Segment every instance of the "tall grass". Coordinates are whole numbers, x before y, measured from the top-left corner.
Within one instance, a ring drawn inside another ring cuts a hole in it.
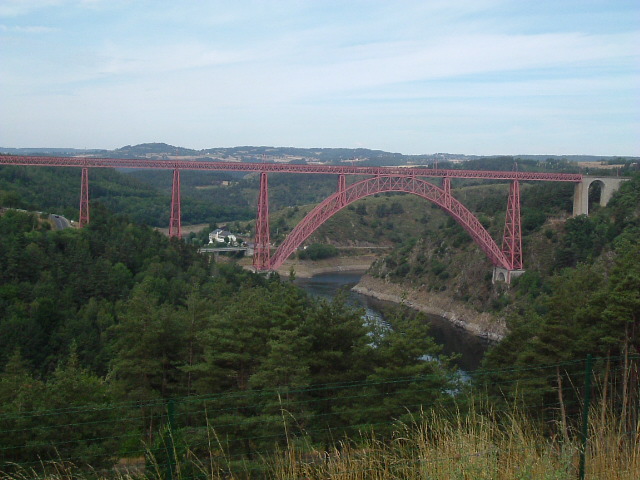
[[[212,431],[210,447],[217,454],[206,459],[194,459],[189,451],[178,459],[172,473],[174,479],[186,480],[191,478],[214,479],[243,479],[247,478],[369,480],[383,479],[478,480],[560,480],[577,478],[580,440],[570,435],[544,436],[538,424],[515,410],[504,415],[472,409],[464,413],[450,414],[434,411],[425,412],[411,422],[399,425],[390,438],[381,439],[370,433],[363,433],[358,437],[337,442],[330,448],[321,450],[298,439],[290,439],[285,450],[245,463],[234,460],[233,452],[225,452]],[[640,476],[640,429],[626,432],[614,411],[592,416],[586,459],[586,478],[596,480],[637,480]],[[56,480],[76,479],[81,480],[98,479],[103,480],[168,479],[168,467],[150,459],[144,472],[127,473],[121,461],[119,471],[98,472],[81,469],[65,463],[42,464],[39,469],[21,469],[0,475],[3,480],[23,480],[37,478]]]
[[[558,437],[544,437],[533,422],[516,412],[501,416],[473,411],[465,415],[459,414],[452,418],[430,411],[411,424],[401,426],[390,441],[380,441],[370,436],[363,444],[343,443],[334,448],[323,463],[307,464],[286,456],[280,458],[280,466],[274,478],[361,479],[425,479],[436,480],[465,479],[474,480],[575,479],[577,475],[580,443],[578,439],[567,442]],[[620,433],[615,417],[611,414],[603,423],[596,421],[590,428],[590,440],[587,456],[587,478],[607,480],[637,480],[640,476],[640,431]]]

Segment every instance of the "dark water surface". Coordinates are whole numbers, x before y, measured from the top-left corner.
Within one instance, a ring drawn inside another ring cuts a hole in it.
[[[383,311],[387,308],[397,306],[395,303],[382,301],[349,290],[360,280],[362,273],[337,272],[316,275],[310,278],[300,278],[295,280],[296,284],[314,296],[327,299],[334,298],[341,291],[345,291],[347,303],[359,308],[364,308],[368,318],[384,321]],[[445,319],[435,315],[427,315],[430,326],[430,332],[437,343],[443,346],[443,353],[448,354],[459,353],[460,357],[456,364],[464,371],[472,371],[477,368],[488,346],[487,342],[454,326]]]

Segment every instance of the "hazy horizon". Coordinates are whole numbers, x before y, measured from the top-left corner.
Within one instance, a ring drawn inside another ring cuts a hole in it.
[[[445,155],[469,157],[524,157],[528,156],[553,157],[602,157],[640,158],[640,155],[596,155],[588,153],[577,153],[563,154],[549,153],[535,154],[524,152],[520,152],[516,154],[493,153],[478,155],[461,152],[424,152],[415,154],[411,154],[402,152],[395,152],[365,147],[330,147],[316,146],[310,147],[266,145],[244,145],[222,146],[211,146],[197,149],[181,145],[172,145],[165,142],[146,142],[137,144],[123,145],[114,149],[95,148],[91,147],[84,148],[72,147],[53,147],[49,146],[41,147],[17,147],[0,145],[0,153],[2,149],[17,150],[67,150],[90,151],[113,151],[129,147],[136,147],[141,145],[158,144],[165,144],[171,147],[190,150],[198,152],[207,150],[245,148],[290,149],[314,150],[321,149],[363,149],[373,151],[382,151],[386,153],[397,154],[405,156],[426,156]]]
[[[640,156],[640,1],[621,0],[513,2],[508,0],[400,1],[357,0],[352,2],[298,0],[226,2],[190,2],[106,0],[6,0],[0,6],[0,145],[16,148],[70,148],[111,149],[143,143],[161,142],[193,149],[215,148],[210,145],[280,145],[298,148],[366,148],[410,155],[449,152],[471,155],[561,155]]]

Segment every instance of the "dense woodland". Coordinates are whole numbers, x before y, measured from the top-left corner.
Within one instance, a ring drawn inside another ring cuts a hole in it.
[[[2,166],[0,170],[0,202],[3,206],[61,214],[73,220],[78,220],[78,208],[80,196],[80,168],[39,168],[16,166]],[[154,185],[140,181],[133,175],[110,169],[92,169],[89,174],[89,192],[91,201],[96,202],[113,212],[124,213],[137,223],[160,227],[167,226],[170,217],[172,176],[170,171],[158,172],[164,188],[158,188]],[[194,223],[212,223],[251,218],[254,214],[247,201],[237,202],[235,197],[225,190],[210,198],[202,198],[195,195],[183,195],[181,203],[182,220],[185,224]],[[146,172],[151,178],[155,178],[152,172]]]
[[[420,238],[408,238],[390,254],[373,266],[370,273],[410,287],[418,284],[476,307],[478,311],[490,311],[507,318],[508,332],[506,338],[489,350],[482,364],[485,371],[502,371],[487,376],[487,387],[514,379],[513,372],[505,367],[521,368],[542,363],[548,364],[583,359],[588,355],[600,357],[636,355],[640,353],[640,182],[640,175],[636,174],[624,183],[605,208],[592,204],[592,215],[569,218],[571,191],[558,184],[535,185],[525,190],[522,197],[523,240],[526,272],[509,288],[491,284],[490,264],[462,228],[450,220],[438,223]],[[467,205],[483,204],[481,220],[495,238],[499,238],[504,215],[499,206],[505,199],[498,194],[500,189],[484,191],[482,195],[472,189],[462,189],[455,194]],[[561,373],[528,386],[520,384],[518,393],[532,400],[554,397]],[[638,399],[638,364],[628,370],[631,374],[628,387]],[[497,396],[516,395],[501,388]],[[598,368],[605,370],[608,366],[601,364]]]
[[[363,324],[362,313],[346,306],[341,300],[330,303],[310,299],[294,285],[275,276],[266,278],[229,265],[216,265],[181,241],[171,241],[147,227],[135,225],[124,217],[111,215],[105,210],[95,208],[91,224],[83,230],[52,231],[35,215],[8,209],[0,218],[2,285],[0,289],[0,363],[4,365],[0,380],[0,402],[3,412],[29,412],[128,400],[141,402],[193,395],[255,391],[257,399],[262,389],[280,388],[283,392],[318,385],[432,374],[434,400],[454,381],[444,362],[422,361],[421,356],[439,351],[428,335],[426,324],[413,317],[397,317],[392,331],[381,325]],[[378,407],[373,421],[389,419],[396,410],[394,402],[410,401],[413,381],[393,387],[394,401]],[[31,438],[28,421],[6,418],[0,419],[2,432],[22,431]],[[231,415],[237,423],[244,418],[250,430],[253,418],[268,414],[258,405]],[[43,457],[58,455],[46,443],[61,432],[47,430],[36,453]],[[25,437],[5,432],[2,445],[21,445]],[[366,398],[353,401],[341,416],[356,415]],[[14,451],[4,461],[29,460]],[[74,456],[89,447],[81,442],[72,447]],[[104,455],[111,455],[113,445],[101,445]],[[312,427],[315,412],[304,411]],[[331,423],[339,429],[341,417],[332,417]],[[133,428],[145,429],[145,425],[133,422]],[[332,395],[321,391],[309,395]],[[24,454],[33,459],[34,450]]]
[[[186,242],[169,239],[126,215],[112,213],[122,201],[134,209],[158,201],[157,190],[117,171],[96,175],[95,188],[114,200],[93,202],[91,222],[85,229],[52,230],[44,215],[6,209],[0,217],[0,419],[0,463],[23,462],[61,457],[106,466],[114,457],[138,454],[141,440],[151,445],[163,436],[156,430],[166,401],[179,399],[224,395],[226,414],[219,418],[218,432],[244,452],[273,448],[272,432],[297,428],[315,445],[325,445],[345,434],[344,425],[355,423],[377,431],[384,439],[391,422],[419,411],[422,405],[461,404],[460,394],[465,388],[448,359],[439,355],[423,318],[402,311],[391,316],[388,325],[363,321],[362,312],[349,307],[339,298],[332,302],[313,300],[286,279],[266,277],[212,261]],[[552,244],[552,259],[545,268],[528,272],[509,290],[496,293],[503,303],[493,306],[487,297],[484,307],[508,310],[510,334],[489,352],[478,382],[492,399],[512,399],[521,395],[551,403],[561,374],[524,385],[516,383],[518,366],[581,360],[587,355],[628,357],[640,351],[640,175],[622,186],[608,207],[597,210],[592,216],[573,218],[552,229],[544,219],[567,208],[562,186],[532,186],[523,203],[523,224],[530,242],[539,237]],[[74,171],[3,167],[0,173],[3,206],[44,210],[56,205],[70,209],[75,200],[57,192],[75,191],[77,179]],[[410,282],[421,275],[455,276],[455,265],[446,263],[455,250],[474,250],[454,226],[444,221],[427,238],[446,237],[448,243],[434,242],[442,257],[419,258],[410,252],[421,239],[399,238],[400,248],[390,255],[381,273]],[[382,196],[368,205],[379,229],[394,216],[406,213],[400,196]],[[638,389],[637,363],[619,395],[628,405]],[[115,406],[97,426],[96,413],[77,413],[72,406]],[[496,228],[491,195],[472,196],[486,208],[488,229]],[[185,434],[194,439],[207,433],[186,419]],[[49,190],[33,188],[32,180],[44,184],[54,175],[58,180]],[[471,182],[458,185],[462,196],[478,188]],[[348,214],[370,223],[356,204]],[[131,418],[115,432],[111,428],[121,418]],[[145,406],[135,416],[127,405]],[[353,385],[348,392],[326,386]],[[324,401],[343,397],[339,407]],[[505,185],[497,184],[488,188],[499,192]],[[283,421],[283,404],[291,417]],[[416,222],[426,229],[431,219]],[[263,395],[276,390],[277,400]],[[256,179],[238,181],[237,188]],[[309,199],[319,192],[310,187]]]
[[[640,354],[640,217],[640,175],[636,174],[629,182],[625,182],[606,208],[598,209],[590,216],[581,216],[569,219],[562,226],[555,243],[552,265],[548,271],[529,271],[516,282],[511,297],[515,307],[509,319],[509,334],[506,339],[492,349],[485,359],[485,366],[489,368],[509,364],[517,366],[538,362],[551,362],[584,357],[589,354],[598,356]],[[638,390],[638,371],[636,365],[633,378],[633,389]]]

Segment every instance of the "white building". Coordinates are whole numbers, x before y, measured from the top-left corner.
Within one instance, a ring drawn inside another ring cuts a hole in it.
[[[209,244],[220,243],[225,243],[225,241],[231,245],[237,245],[237,237],[233,234],[226,230],[220,229],[216,229],[209,234]]]

